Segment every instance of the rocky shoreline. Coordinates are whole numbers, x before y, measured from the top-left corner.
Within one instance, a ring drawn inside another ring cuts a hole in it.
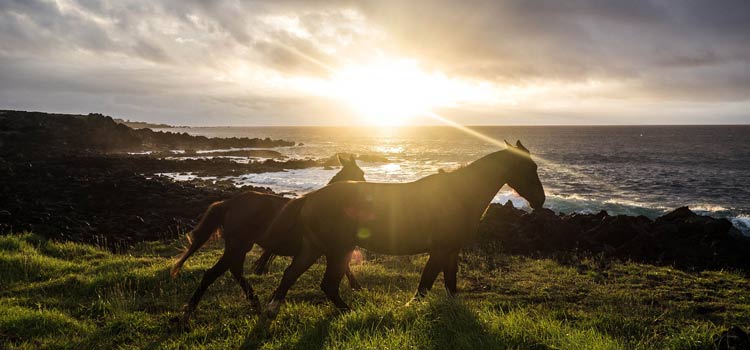
[[[136,242],[166,239],[173,239],[190,230],[202,213],[213,202],[227,198],[246,189],[269,191],[261,188],[230,189],[226,186],[208,187],[200,183],[174,182],[164,177],[143,175],[127,168],[128,162],[116,163],[116,158],[98,157],[72,157],[67,159],[29,161],[24,163],[1,163],[2,171],[0,193],[3,202],[0,206],[0,233],[32,231],[50,238],[101,244],[113,249],[124,248]]]
[[[229,180],[197,180],[175,182],[156,173],[189,173],[194,175],[219,177],[322,166],[337,166],[336,157],[318,160],[287,159],[279,152],[271,150],[244,150],[207,153],[187,152],[175,158],[173,139],[185,136],[156,136],[150,140],[151,131],[141,134],[104,116],[72,116],[0,111],[0,230],[2,234],[28,230],[56,239],[102,244],[116,250],[141,241],[173,239],[190,230],[210,203],[227,198],[244,190],[271,192],[268,188],[245,187],[238,188]],[[579,254],[594,255],[659,264],[669,264],[690,269],[717,268],[750,269],[750,239],[742,234],[727,220],[698,215],[683,207],[654,220],[641,216],[610,215],[605,212],[594,214],[557,214],[545,209],[529,213],[507,204],[489,206],[480,226],[478,248],[492,256],[498,253],[563,258]],[[189,147],[194,150],[204,146],[245,147],[250,144],[262,144],[266,146],[293,145],[292,141],[249,139],[204,139],[188,136]],[[105,145],[85,141],[103,133],[110,135]],[[260,157],[245,164],[221,156]],[[124,150],[134,151],[157,150],[148,154],[128,155]],[[358,156],[374,162],[389,160],[378,156]],[[79,131],[73,126],[83,120],[84,126]],[[53,128],[61,123],[67,125],[59,131]],[[194,159],[190,156],[220,156]],[[82,141],[69,142],[74,135]]]
[[[610,215],[605,211],[594,214],[557,214],[548,209],[539,210],[529,213],[513,207],[512,202],[502,205],[494,204],[489,207],[481,223],[479,232],[480,242],[479,249],[515,254],[559,258],[567,258],[570,254],[597,255],[654,264],[666,264],[688,269],[731,268],[750,270],[750,237],[745,236],[726,219],[720,219],[696,214],[686,207],[681,207],[653,220],[644,216]]]
[[[245,190],[271,191],[267,189],[248,186],[239,189],[226,181],[197,180],[186,182],[174,182],[155,173],[190,173],[199,176],[227,176],[320,166],[320,161],[285,159],[281,153],[266,149],[247,149],[258,147],[294,146],[295,142],[282,140],[238,138],[209,138],[141,129],[135,130],[102,115],[67,115],[14,111],[0,111],[0,220],[0,233],[31,231],[55,239],[102,244],[116,250],[136,242],[175,238],[191,229],[209,204]],[[204,159],[182,159],[174,155],[197,155],[196,150],[228,149],[245,148],[237,151],[226,151]],[[242,164],[220,156],[240,156],[238,155],[278,159],[259,159]],[[173,149],[188,149],[185,153],[175,154]],[[126,152],[146,153],[131,156]]]
[[[113,153],[151,151],[186,150],[205,150],[239,148],[267,148],[295,146],[293,141],[252,138],[210,138],[202,136],[193,136],[186,133],[176,133],[151,130],[147,128],[141,129],[134,129],[119,123],[110,117],[99,114],[76,115],[18,111],[0,110],[0,148],[3,154],[26,155],[44,155],[86,151]]]
[[[172,162],[144,157],[132,157],[93,155],[76,155],[71,157],[17,161],[0,160],[0,232],[7,233],[29,230],[51,238],[101,244],[116,249],[138,242],[177,238],[192,228],[208,205],[246,190],[252,190],[272,193],[271,189],[248,186],[238,188],[230,181],[195,180],[175,182],[161,176],[144,175]],[[698,215],[683,207],[654,220],[641,216],[610,215],[603,211],[596,214],[556,214],[549,210],[527,212],[508,204],[491,204],[480,224],[478,247],[490,256],[500,253],[558,258],[568,258],[571,254],[593,255],[658,264],[668,264],[690,269],[731,268],[750,270],[750,239],[742,234],[727,220]]]

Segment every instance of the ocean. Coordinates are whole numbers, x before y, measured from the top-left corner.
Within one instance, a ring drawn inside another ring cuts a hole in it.
[[[531,152],[539,166],[539,174],[547,195],[546,207],[562,213],[607,211],[611,214],[643,215],[653,218],[681,206],[686,206],[701,214],[728,218],[746,235],[750,230],[750,125],[738,126],[486,126],[470,127],[475,131],[500,141],[506,139],[512,143],[520,139]],[[276,149],[291,158],[326,158],[338,152],[385,156],[390,161],[377,163],[359,162],[369,182],[408,182],[436,172],[440,169],[454,169],[501,148],[495,144],[449,126],[421,126],[393,128],[337,127],[210,127],[160,129],[212,137],[255,137],[291,140],[303,145]],[[280,172],[243,175],[231,178],[239,185],[246,184],[269,187],[277,191],[301,194],[324,186],[337,170],[333,169],[313,168]],[[495,202],[503,203],[510,200],[518,207],[527,207],[526,202],[505,186],[495,198]],[[177,180],[186,177],[172,174]]]

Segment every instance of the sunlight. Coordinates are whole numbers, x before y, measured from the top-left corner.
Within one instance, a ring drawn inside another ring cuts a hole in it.
[[[516,148],[507,148],[504,142],[481,133],[430,111],[425,111],[424,115],[470,135],[478,139],[511,151],[517,152]],[[574,169],[568,166],[563,165],[544,158],[534,153],[532,156],[536,162],[557,171],[564,171],[586,179],[590,182],[595,184],[602,188],[607,190],[611,193],[616,191],[616,188],[610,184],[597,178],[590,174],[585,174]]]
[[[494,98],[494,93],[489,87],[449,78],[440,72],[425,72],[416,61],[404,59],[388,59],[381,57],[376,61],[366,64],[350,65],[334,71],[330,83],[330,93],[350,106],[367,124],[383,126],[395,126],[407,124],[411,120],[425,111],[440,107],[448,107],[467,102],[475,102]]]
[[[434,98],[434,87],[430,83],[431,77],[420,70],[413,62],[403,61],[399,62],[381,62],[376,64],[361,66],[349,66],[336,72],[332,80],[335,93],[348,104],[369,123],[379,125],[403,125],[410,118],[423,111],[433,108],[437,102]]]

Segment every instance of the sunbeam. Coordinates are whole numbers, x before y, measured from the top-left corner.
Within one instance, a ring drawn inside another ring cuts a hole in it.
[[[571,168],[542,157],[536,154],[533,154],[533,158],[542,165],[555,171],[561,172],[564,171],[585,179],[589,182],[607,190],[611,193],[619,191],[620,190],[606,182],[596,178],[588,174],[583,173]],[[500,147],[506,148],[511,151],[518,152],[515,148],[507,148],[504,141],[501,141],[455,122],[432,111],[426,111],[424,115],[454,128],[474,137],[497,146]]]

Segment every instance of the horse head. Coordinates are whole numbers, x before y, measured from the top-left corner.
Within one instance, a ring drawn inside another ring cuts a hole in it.
[[[512,154],[512,158],[515,160],[512,172],[509,172],[507,180],[508,185],[529,202],[530,206],[534,209],[541,209],[546,199],[545,193],[537,172],[537,164],[532,160],[529,150],[521,144],[520,139],[514,146],[505,141],[508,151]]]
[[[349,159],[340,155],[336,155],[343,168],[329,181],[329,184],[342,181],[366,181],[364,176],[364,172],[357,164],[354,155],[350,155]]]

